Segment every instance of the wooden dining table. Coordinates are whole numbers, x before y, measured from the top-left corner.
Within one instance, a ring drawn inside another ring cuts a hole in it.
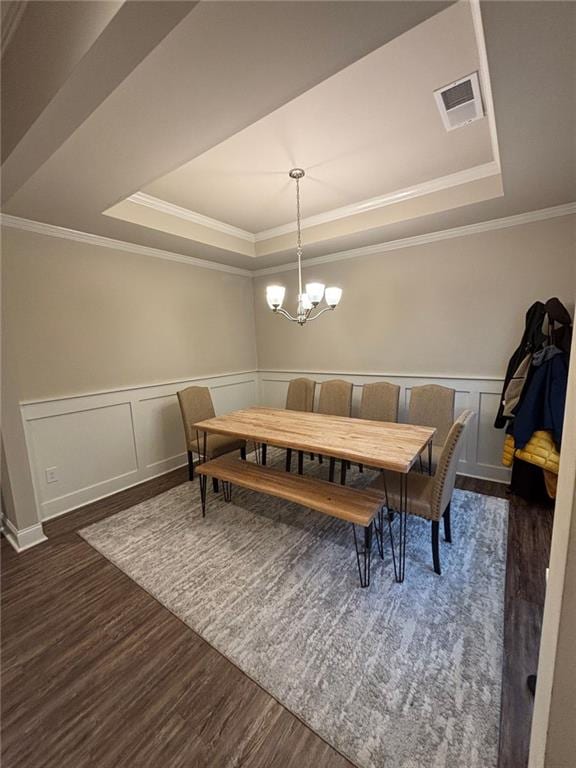
[[[195,425],[198,435],[198,451],[202,462],[206,460],[206,437],[208,433],[224,435],[263,444],[322,455],[360,464],[372,468],[398,472],[400,479],[399,509],[395,510],[400,517],[398,572],[394,562],[397,581],[404,581],[408,484],[410,471],[421,458],[423,452],[428,451],[428,466],[431,466],[432,439],[435,433],[435,428],[401,423],[393,423],[257,406],[235,411],[199,422]]]

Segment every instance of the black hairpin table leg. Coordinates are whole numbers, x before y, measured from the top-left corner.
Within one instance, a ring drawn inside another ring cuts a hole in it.
[[[202,516],[206,517],[206,502],[207,476],[204,474],[200,474],[200,488],[202,512]],[[200,457],[202,465],[206,461],[207,439],[207,433],[203,431],[203,441],[202,450],[200,454],[199,436],[197,431],[197,440]]]
[[[380,508],[374,521],[374,528],[378,550],[381,559],[384,559],[384,544],[383,540],[384,532],[383,526],[384,520],[384,504]]]
[[[362,546],[356,531],[356,525],[352,524],[353,533],[356,552],[357,562],[360,580],[360,586],[364,588],[369,586],[370,582],[371,549],[372,541],[372,523],[368,526],[364,527],[364,541]]]
[[[407,510],[408,498],[408,473],[400,473],[400,486],[398,511],[399,523],[399,535],[398,556],[396,559],[395,547],[392,526],[392,518],[389,512],[389,529],[391,540],[395,578],[396,582],[403,583],[405,576],[406,550],[407,528],[408,514]]]

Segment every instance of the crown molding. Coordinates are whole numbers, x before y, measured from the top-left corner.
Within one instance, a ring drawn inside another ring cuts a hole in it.
[[[416,198],[499,174],[500,167],[498,162],[490,162],[382,195],[366,199],[302,219],[301,224],[302,230],[386,207],[397,203]],[[252,243],[260,242],[296,232],[296,222],[292,222],[255,233],[255,234],[174,204],[141,192],[129,196],[126,201],[170,215]]]
[[[93,245],[176,262],[200,268],[224,272],[248,277],[252,277],[252,272],[248,270],[185,255],[92,234],[5,214],[0,214],[0,222],[2,226],[69,240],[86,244]]]
[[[83,243],[181,263],[191,266],[249,277],[254,277],[291,271],[297,268],[295,262],[256,270],[244,269],[171,252],[48,224],[0,213],[0,222],[2,226]],[[303,265],[308,266],[374,255],[410,247],[512,227],[534,222],[576,214],[576,201],[566,204],[487,221],[376,244],[311,258],[304,261]]]
[[[423,245],[440,241],[482,233],[494,230],[509,228],[529,223],[576,214],[576,201],[566,204],[539,210],[454,228],[367,246],[308,259],[303,262],[304,267],[367,256],[378,255],[385,252]],[[292,263],[256,270],[251,273],[255,276],[259,276],[279,273],[297,269],[297,265]]]
[[[253,243],[255,242],[255,234],[221,221],[201,214],[155,197],[142,192],[138,192],[127,198],[127,202],[150,208],[157,211],[180,218],[216,231]]]
[[[489,126],[490,137],[491,141],[492,155],[497,166],[501,169],[499,146],[496,126],[495,115],[488,61],[486,45],[484,33],[480,0],[470,0],[470,8],[472,16],[473,26],[479,60],[479,69],[480,85]]]
[[[486,163],[389,193],[364,200],[302,219],[302,229],[309,228],[328,223],[409,200],[499,174],[500,170],[498,163],[491,161]],[[292,233],[297,230],[294,222],[256,233],[255,238],[257,242]]]

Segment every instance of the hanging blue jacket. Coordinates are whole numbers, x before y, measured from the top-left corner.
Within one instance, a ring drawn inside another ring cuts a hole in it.
[[[568,377],[568,354],[560,353],[546,360],[534,370],[528,382],[510,431],[514,437],[516,448],[523,448],[536,430],[546,430],[550,431],[558,450],[560,450]]]

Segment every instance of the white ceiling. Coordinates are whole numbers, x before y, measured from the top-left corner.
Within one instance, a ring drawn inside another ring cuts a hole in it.
[[[428,38],[402,61],[403,40],[418,34],[417,24],[440,28],[448,18],[468,15],[467,7],[428,2],[233,2],[201,3],[155,2],[125,2],[63,82],[44,110],[30,122],[3,164],[3,210],[8,214],[251,269],[282,263],[293,257],[290,243],[281,240],[257,261],[244,251],[179,232],[107,216],[102,213],[140,190],[251,231],[292,221],[294,200],[285,173],[292,164],[304,164],[309,172],[302,189],[304,216],[485,162],[487,147],[486,119],[451,134],[425,132],[435,151],[424,149],[414,121],[400,122],[413,109],[431,127],[435,106],[423,108],[417,89],[429,92],[443,70],[448,81],[464,74],[479,52],[449,31],[434,44]],[[356,216],[356,230],[325,232],[305,248],[307,257],[541,208],[576,200],[575,97],[574,48],[576,41],[576,4],[568,2],[521,2],[483,2],[482,15],[502,165],[504,196],[452,196],[451,208],[419,209],[363,225]],[[34,55],[26,55],[31,42],[14,33],[6,53],[30,67],[45,61],[34,39]],[[370,70],[371,52],[396,69],[393,81]],[[364,93],[347,82],[356,66],[372,78]],[[355,108],[341,109],[335,83],[349,94]],[[294,107],[300,97],[307,104],[305,117]],[[51,3],[27,3],[31,7],[42,6],[49,15]],[[250,163],[237,159],[251,147]]]

